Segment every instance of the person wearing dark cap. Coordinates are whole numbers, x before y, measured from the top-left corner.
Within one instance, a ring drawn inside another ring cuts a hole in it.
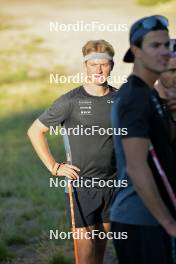
[[[172,39],[171,42],[172,46],[171,44],[171,57],[169,61],[167,69],[161,74],[159,79],[155,84],[155,88],[158,92],[161,98],[162,98],[163,104],[165,104],[167,103],[169,107],[169,113],[171,116],[171,124],[172,126],[176,126],[176,52],[174,49],[174,44],[175,46],[176,44],[176,39]],[[172,135],[173,139],[172,144],[174,149],[175,155],[176,157],[176,136],[174,135]]]
[[[163,105],[160,97],[154,88],[154,84],[162,72],[166,70],[170,56],[169,45],[168,20],[162,16],[157,15],[143,18],[132,25],[130,32],[130,47],[124,57],[124,62],[134,63],[133,72],[128,78],[128,82],[122,85],[118,93],[112,108],[112,127],[127,128],[127,136],[114,136],[114,142],[117,161],[118,179],[123,180],[128,180],[128,186],[124,188],[120,188],[116,195],[112,205],[111,212],[112,232],[116,233],[123,231],[127,232],[128,238],[123,240],[114,239],[114,244],[120,264],[169,264],[173,263],[172,258],[174,246],[171,253],[172,238],[176,236],[176,217],[175,200],[170,198],[175,198],[176,190],[176,164],[170,142],[170,133],[169,126],[170,122],[167,110]],[[172,190],[172,194],[168,191]]]
[[[171,57],[169,61],[167,69],[161,74],[159,80],[156,82],[155,87],[155,88],[158,92],[161,98],[163,98],[163,100],[169,101],[170,108],[172,115],[173,121],[175,121],[176,123],[176,52],[172,52],[171,55]],[[175,42],[176,44],[176,39]]]

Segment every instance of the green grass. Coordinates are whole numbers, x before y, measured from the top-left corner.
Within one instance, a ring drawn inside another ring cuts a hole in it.
[[[141,5],[148,6],[150,6],[162,3],[166,3],[171,1],[173,0],[137,0],[137,3]]]
[[[53,256],[52,259],[47,262],[47,264],[71,264],[72,263],[72,259],[67,257],[62,256],[64,255],[57,254]]]
[[[2,243],[0,243],[0,261],[9,261],[13,260],[16,256],[12,251],[10,251],[6,245]]]
[[[50,174],[35,154],[27,136],[27,130],[32,123],[56,98],[72,88],[72,85],[62,85],[49,84],[49,73],[52,72],[63,74],[65,70],[62,65],[51,65],[47,68],[35,63],[46,55],[46,60],[53,55],[50,51],[42,47],[44,41],[41,37],[35,36],[25,36],[24,41],[15,46],[5,48],[0,47],[0,116],[1,120],[0,125],[0,168],[1,166],[0,176],[0,262],[7,263],[18,263],[23,264],[21,260],[29,253],[33,258],[32,252],[36,252],[38,259],[33,263],[42,264],[64,264],[72,263],[73,254],[72,250],[73,246],[71,241],[49,241],[49,229],[56,229],[69,231],[65,205],[64,189],[58,188],[49,188],[49,182]],[[64,148],[61,136],[49,136],[48,134],[47,138],[53,154],[56,160],[61,161],[65,160]],[[0,16],[0,30],[10,30],[11,28],[6,17]]]
[[[9,30],[9,29],[13,29],[14,27],[13,23],[11,22],[13,18],[12,16],[0,13],[0,31]]]
[[[0,224],[4,227],[0,231],[0,238],[9,245],[25,244],[40,238],[44,231],[49,233],[49,229],[58,229],[58,224],[61,231],[67,228],[68,226],[65,219],[66,215],[64,205],[64,190],[60,188],[56,189],[49,189],[49,179],[50,175],[36,156],[32,148],[26,135],[27,129],[32,122],[44,109],[33,110],[35,111],[14,114],[4,117],[1,121],[0,129],[1,131],[0,143],[1,147],[1,154],[0,167],[2,167],[0,181],[0,201],[1,205],[0,220]],[[56,159],[59,157],[59,160],[63,161],[65,157],[63,145],[61,137],[53,136],[48,138],[49,144]],[[19,98],[15,98],[17,104]]]
[[[27,244],[27,237],[23,234],[16,233],[14,234],[10,234],[12,235],[8,238],[6,238],[6,241],[7,245],[11,246],[14,245],[23,245]]]

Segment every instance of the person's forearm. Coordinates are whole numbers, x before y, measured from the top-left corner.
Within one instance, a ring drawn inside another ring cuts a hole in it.
[[[145,165],[147,166],[143,166],[136,169],[130,169],[129,168],[128,173],[133,182],[135,188],[138,194],[141,198],[146,206],[152,214],[165,229],[167,230],[168,225],[172,222],[174,222],[174,220],[165,204],[162,199],[159,192],[154,179],[151,171],[147,164]]]
[[[28,130],[28,137],[29,137],[32,144],[37,154],[41,160],[51,173],[53,167],[55,163],[55,160],[50,151],[48,145],[45,135],[45,134],[31,128],[31,129]]]

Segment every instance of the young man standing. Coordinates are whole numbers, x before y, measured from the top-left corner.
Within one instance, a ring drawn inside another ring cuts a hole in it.
[[[77,183],[83,180],[83,185],[74,188],[73,197],[76,226],[76,231],[83,234],[87,233],[92,234],[95,229],[107,233],[110,229],[109,210],[114,193],[114,186],[109,188],[107,183],[115,179],[116,172],[115,163],[115,158],[112,139],[112,134],[108,134],[108,129],[111,128],[111,120],[110,115],[111,103],[117,90],[107,84],[107,80],[113,68],[113,62],[114,50],[112,46],[104,40],[97,41],[88,41],[82,50],[84,58],[86,73],[86,83],[83,85],[67,93],[56,100],[51,107],[42,114],[32,125],[28,131],[28,135],[39,157],[52,174],[56,176],[65,176],[71,180],[77,180]],[[51,126],[55,127],[60,124],[64,125],[66,131],[79,127],[80,133],[77,135],[67,133],[65,140],[70,151],[68,154],[72,164],[60,164],[56,162],[50,151],[45,138],[45,134]],[[95,238],[88,239],[84,236],[77,240],[78,244],[79,264],[89,264],[102,263],[106,244],[106,239],[100,239],[96,236]],[[66,202],[69,213],[70,211],[68,192],[66,195]],[[100,181],[105,183],[103,188],[99,185]]]
[[[149,148],[152,144],[154,148],[161,165],[166,173],[167,178],[175,193],[176,193],[176,164],[171,145],[171,141],[169,127],[170,122],[167,109],[163,106],[162,101],[154,88],[154,84],[162,72],[166,70],[170,56],[169,47],[168,22],[166,18],[162,16],[149,16],[141,19],[134,23],[130,31],[130,48],[127,52],[124,58],[124,62],[133,62],[134,64],[132,75],[129,76],[128,82],[121,87],[113,106],[112,117],[113,127],[126,127],[128,132],[127,136],[120,137],[115,136],[114,138],[118,169],[118,175],[119,179],[128,179],[128,187],[120,189],[116,196],[111,210],[112,232],[125,231],[129,234],[127,240],[114,240],[114,244],[116,249],[119,260],[119,264],[172,264],[171,237],[176,236],[176,211],[160,175],[152,156],[149,152]]]

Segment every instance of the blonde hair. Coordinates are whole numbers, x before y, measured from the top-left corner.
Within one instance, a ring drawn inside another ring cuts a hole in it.
[[[113,57],[115,53],[114,49],[110,43],[104,40],[92,40],[88,41],[83,47],[82,50],[83,56],[85,56],[92,52],[107,53],[111,56]]]

